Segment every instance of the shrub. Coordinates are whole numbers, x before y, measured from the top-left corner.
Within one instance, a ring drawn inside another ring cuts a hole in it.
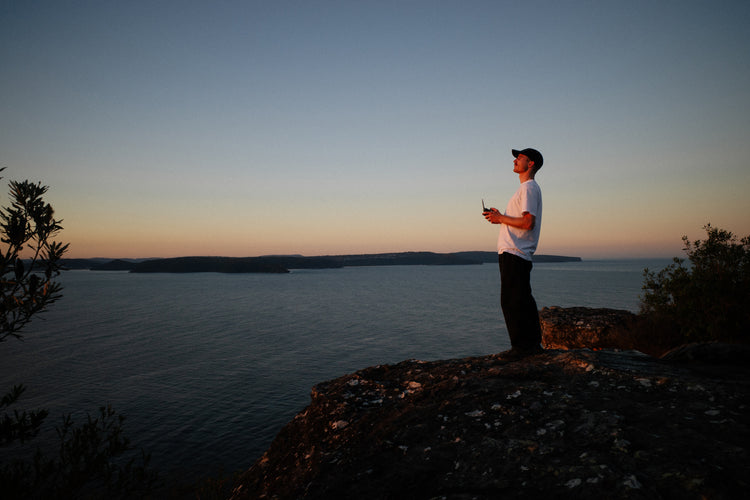
[[[124,418],[109,407],[101,407],[98,418],[88,417],[87,422],[77,426],[69,415],[64,417],[62,425],[56,428],[60,443],[57,457],[49,458],[39,447],[33,455],[23,448],[38,435],[48,413],[45,409],[27,411],[11,410],[26,389],[21,385],[15,385],[0,401],[0,447],[17,446],[12,450],[22,455],[8,460],[0,460],[0,490],[3,498],[130,498],[142,496],[156,484],[157,474],[148,468],[149,456],[142,452],[137,456],[128,439],[124,437],[122,425]],[[42,199],[48,188],[38,183],[11,181],[10,185],[10,206],[0,208],[0,240],[4,246],[0,248],[0,344],[10,338],[22,339],[24,326],[62,297],[62,286],[55,280],[62,268],[61,259],[69,246],[51,240],[62,229],[61,220],[54,219],[53,207]]]
[[[689,261],[687,266],[684,259],[674,258],[673,263],[657,273],[645,268],[640,308],[641,315],[661,336],[672,337],[676,335],[685,342],[712,341],[747,342],[750,338],[750,235],[739,240],[731,232],[708,225],[704,226],[708,239],[691,242],[687,237],[683,236],[684,249]]]
[[[142,498],[149,494],[157,482],[157,474],[148,467],[150,457],[141,451],[140,455],[134,453],[129,441],[123,434],[123,417],[108,406],[101,407],[97,417],[88,416],[84,424],[76,424],[69,415],[64,416],[62,424],[56,427],[59,443],[57,453],[44,453],[39,447],[31,459],[15,458],[0,464],[0,482],[3,486],[3,498],[14,499],[121,498]]]
[[[47,307],[60,298],[62,287],[55,279],[61,269],[60,259],[69,247],[51,240],[62,229],[61,220],[55,220],[53,207],[44,201],[43,197],[48,188],[37,183],[11,181],[10,186],[11,205],[0,209],[0,239],[5,246],[0,253],[0,343],[8,337],[22,338],[21,330],[31,321],[32,317],[45,311]],[[24,252],[28,254],[26,261],[22,258]]]

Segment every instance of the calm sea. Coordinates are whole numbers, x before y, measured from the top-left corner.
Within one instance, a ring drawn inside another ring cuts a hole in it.
[[[246,469],[262,454],[281,427],[308,404],[312,385],[373,365],[394,363],[407,359],[433,360],[490,354],[510,347],[499,307],[499,272],[494,264],[470,266],[393,266],[294,271],[288,274],[133,274],[121,272],[70,271],[61,275],[65,296],[25,330],[25,342],[10,340],[1,344],[0,390],[4,393],[14,384],[22,383],[28,387],[19,408],[49,408],[47,427],[53,428],[67,412],[80,422],[107,402],[126,417],[125,430],[132,442],[152,453],[152,465],[162,472],[178,474],[208,473]],[[535,264],[532,284],[538,306],[589,306],[637,310],[644,268],[659,269],[670,263],[668,259]]]

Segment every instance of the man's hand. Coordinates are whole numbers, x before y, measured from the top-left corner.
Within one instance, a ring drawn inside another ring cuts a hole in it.
[[[496,208],[490,208],[486,212],[482,212],[485,219],[493,224],[500,224],[501,222],[500,218],[501,214]]]

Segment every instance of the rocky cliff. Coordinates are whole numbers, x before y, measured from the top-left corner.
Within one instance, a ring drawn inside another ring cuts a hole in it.
[[[747,347],[696,346],[683,348],[666,361],[631,350],[601,349],[566,348],[551,335],[553,327],[569,333],[576,326],[579,340],[586,335],[605,336],[614,326],[600,318],[607,316],[606,310],[548,310],[544,315],[545,343],[556,348],[516,361],[500,355],[430,362],[411,360],[394,365],[374,366],[313,387],[310,405],[282,429],[266,453],[243,476],[232,498],[390,499],[603,498],[745,498],[749,469],[748,363],[732,364]]]

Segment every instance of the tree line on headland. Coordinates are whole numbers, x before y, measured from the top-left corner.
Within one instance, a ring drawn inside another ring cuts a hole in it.
[[[109,261],[105,259],[63,259],[62,264],[69,269],[88,269],[102,271],[129,271],[135,273],[182,273],[205,272],[236,273],[286,273],[293,269],[332,269],[346,267],[369,266],[422,265],[475,265],[498,262],[496,252],[467,251],[454,253],[408,252],[307,257],[298,255],[282,256],[241,257],[183,257],[159,259],[133,260],[117,259]],[[548,255],[538,255],[534,257],[534,262],[575,262],[582,261],[580,257]]]

